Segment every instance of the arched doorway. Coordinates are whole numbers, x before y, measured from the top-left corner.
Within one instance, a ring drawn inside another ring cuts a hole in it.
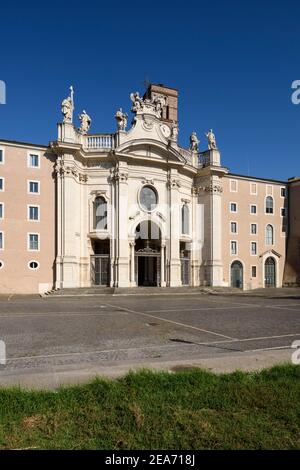
[[[243,268],[242,263],[238,261],[234,261],[231,266],[231,287],[239,288],[243,288]]]
[[[135,231],[135,281],[137,286],[161,286],[161,232],[158,226],[149,220],[145,220],[138,224]]]
[[[265,262],[265,287],[276,287],[276,263],[273,257],[268,257]]]

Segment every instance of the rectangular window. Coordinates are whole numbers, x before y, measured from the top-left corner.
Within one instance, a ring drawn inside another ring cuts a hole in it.
[[[256,214],[257,212],[257,206],[255,205],[251,205],[250,208],[250,213],[252,214]]]
[[[38,221],[39,219],[39,207],[37,206],[28,206],[28,218],[29,220]]]
[[[230,212],[236,213],[237,211],[237,204],[235,203],[230,203]]]
[[[4,191],[4,178],[1,177],[0,180],[0,191]]]
[[[286,208],[281,208],[281,216],[284,217],[286,216]]]
[[[255,266],[251,266],[251,276],[252,278],[256,278],[257,274],[257,267]]]
[[[253,195],[257,195],[257,184],[255,183],[250,183],[250,194]]]
[[[257,255],[257,243],[255,242],[251,242],[251,255]]]
[[[39,182],[37,181],[29,181],[29,184],[28,189],[29,193],[39,194],[40,190],[39,192]]]
[[[4,162],[4,150],[0,148],[0,164],[3,164]]]
[[[281,187],[281,197],[286,197],[286,188],[285,187]]]
[[[257,224],[251,224],[251,234],[256,235],[257,233]]]
[[[29,234],[29,247],[28,245],[29,250],[33,250],[34,251],[39,250],[39,235],[37,234]]]
[[[237,233],[237,222],[231,222],[231,233]]]
[[[237,192],[238,184],[237,180],[230,180],[230,192]]]
[[[28,156],[28,166],[32,168],[38,168],[40,165],[40,158],[39,154],[33,153],[29,153]]]
[[[237,242],[235,241],[231,241],[231,255],[236,255],[237,253]]]
[[[266,188],[266,195],[272,196],[273,194],[273,186],[269,185],[267,185]]]
[[[4,248],[4,233],[2,232],[0,232],[0,250],[3,250]]]
[[[0,203],[0,219],[3,219],[4,217],[4,204],[2,203]]]

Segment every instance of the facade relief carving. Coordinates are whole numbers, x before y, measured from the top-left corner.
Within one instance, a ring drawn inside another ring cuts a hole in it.
[[[219,193],[220,195],[223,191],[222,183],[220,182],[209,182],[208,184],[199,186],[200,187],[192,187],[192,194],[197,195],[198,195],[204,192],[215,193]]]
[[[154,186],[155,182],[154,184],[154,179],[148,179],[144,177],[141,182],[143,184],[149,184]]]

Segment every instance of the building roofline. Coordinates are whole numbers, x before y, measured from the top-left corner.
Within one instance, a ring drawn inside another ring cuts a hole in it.
[[[0,143],[7,144],[18,145],[18,146],[22,145],[27,147],[44,148],[46,148],[45,149],[49,147],[48,145],[40,144],[36,144],[27,142],[11,140],[4,139],[0,139]]]
[[[258,177],[245,175],[233,173],[229,172],[226,176],[230,177],[231,176],[249,180],[253,180],[271,182],[286,185],[288,184],[288,181],[279,180],[267,178]]]

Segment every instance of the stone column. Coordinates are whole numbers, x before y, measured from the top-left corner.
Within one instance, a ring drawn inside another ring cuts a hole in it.
[[[113,173],[113,177],[116,183],[116,200],[117,234],[116,247],[117,245],[117,261],[116,259],[117,267],[117,279],[116,281],[117,287],[130,287],[129,272],[129,254],[128,231],[128,209],[127,205],[128,201],[128,182],[127,163],[123,162],[119,162]]]
[[[135,241],[131,241],[130,244],[131,253],[130,270],[130,283],[131,287],[132,287],[136,286],[135,275]]]
[[[192,228],[191,233],[192,237],[190,257],[191,263],[191,286],[199,286],[200,284],[199,268],[201,256],[201,246],[202,232],[203,228],[200,223],[201,218],[200,207],[198,203],[198,192],[197,188],[192,188],[192,200],[191,204],[192,214]]]
[[[176,287],[181,286],[181,270],[179,248],[179,235],[180,227],[179,192],[178,190],[180,186],[177,170],[171,169],[169,174],[167,183],[169,190],[169,226],[170,230],[169,235],[169,248],[170,264],[169,277],[170,275],[169,284],[172,287]]]
[[[166,286],[165,275],[165,244],[162,243],[161,246],[161,272],[160,276],[161,282],[161,287],[165,287]]]
[[[56,188],[57,192],[57,219],[56,223],[57,237],[57,242],[56,267],[56,273],[55,288],[58,289],[62,288],[63,279],[62,266],[63,252],[63,248],[64,240],[63,242],[64,227],[62,223],[63,221],[63,206],[64,180],[62,170],[61,161],[58,157],[55,168],[57,184]]]

